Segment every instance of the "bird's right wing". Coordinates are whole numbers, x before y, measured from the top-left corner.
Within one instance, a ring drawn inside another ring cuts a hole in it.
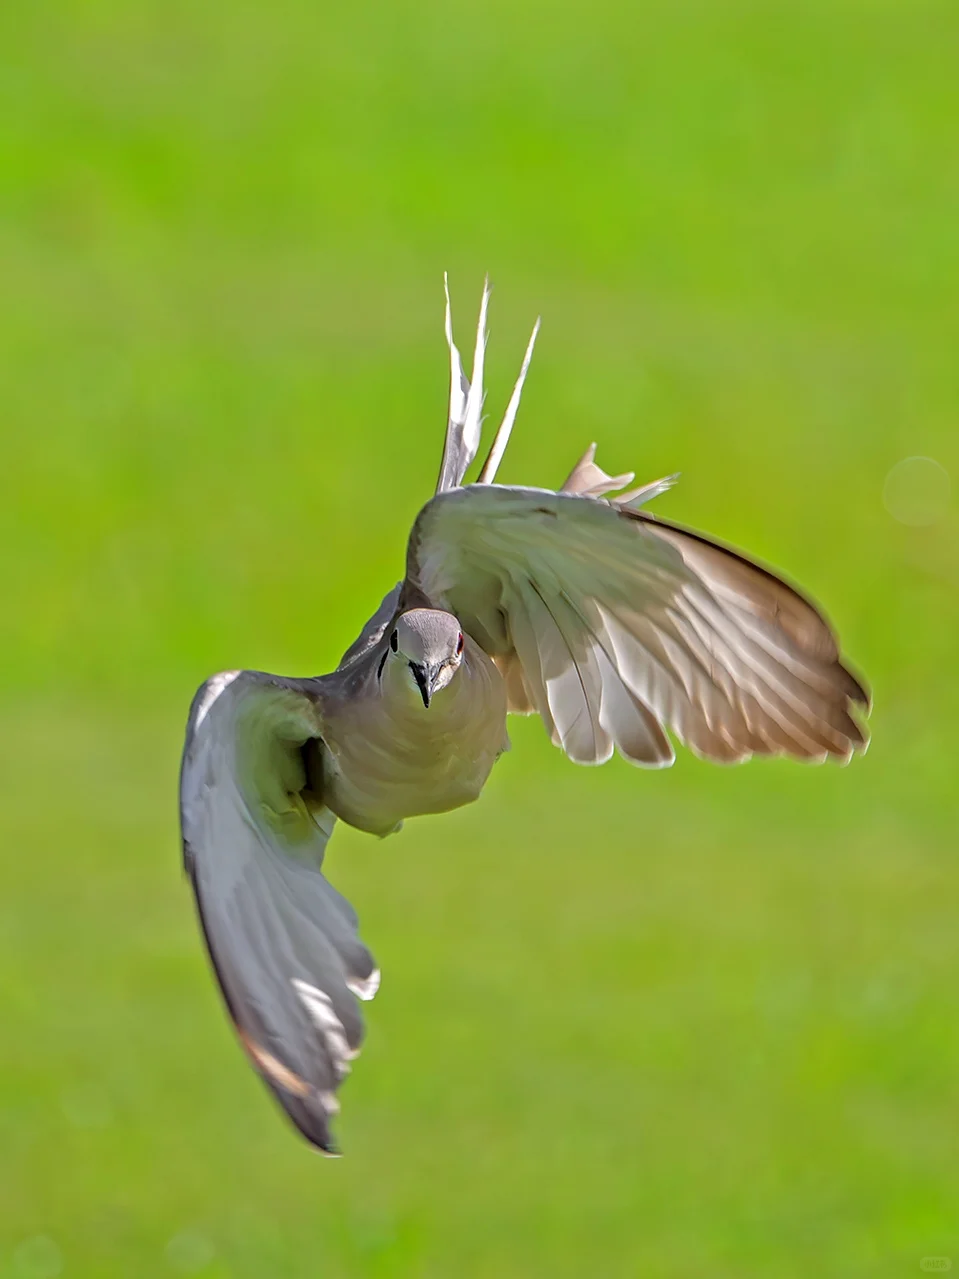
[[[247,670],[216,675],[201,687],[191,708],[181,775],[181,818],[185,859],[209,952],[229,1011],[248,1056],[305,1137],[321,1149],[334,1154],[328,1119],[339,1109],[335,1093],[364,1037],[356,998],[371,999],[379,982],[373,959],[358,937],[356,913],[320,872],[323,856],[335,818],[322,804],[322,696],[316,681],[286,680]]]
[[[803,758],[847,757],[867,740],[852,712],[869,701],[863,688],[842,664],[834,634],[819,612],[783,580],[733,551],[692,532],[662,523],[625,503],[642,503],[669,482],[661,481],[613,503],[594,495],[622,483],[598,470],[589,453],[561,493],[480,483],[437,495],[422,510],[411,533],[407,565],[409,586],[458,616],[465,630],[495,659],[506,679],[510,709],[539,711],[554,741],[577,763],[600,763],[616,748],[633,762],[655,766],[672,762],[673,752],[662,725],[707,758],[731,762],[756,754],[788,754]]]

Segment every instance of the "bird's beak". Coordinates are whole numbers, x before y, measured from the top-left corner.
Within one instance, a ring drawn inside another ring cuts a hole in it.
[[[410,667],[418,687],[425,707],[428,708],[440,673],[440,666],[424,666],[411,662]]]

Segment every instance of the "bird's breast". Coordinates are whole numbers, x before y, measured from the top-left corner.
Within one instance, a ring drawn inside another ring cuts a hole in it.
[[[343,821],[373,833],[387,834],[406,817],[450,810],[476,800],[499,754],[507,748],[505,687],[499,673],[484,652],[468,641],[463,663],[447,687],[436,693],[427,708],[403,679],[384,679],[371,696],[354,700],[348,714],[335,715],[327,722],[325,736],[330,759],[324,786],[324,801]]]

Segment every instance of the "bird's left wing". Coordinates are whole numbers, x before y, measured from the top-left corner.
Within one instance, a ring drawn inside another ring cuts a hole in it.
[[[363,1029],[356,998],[371,999],[379,982],[372,958],[357,936],[357,914],[320,872],[325,849],[335,818],[322,804],[322,696],[318,681],[283,679],[248,670],[216,675],[201,687],[191,708],[181,775],[181,818],[186,869],[192,883],[208,948],[226,1003],[247,1054],[301,1132],[320,1149],[334,1154],[328,1120],[339,1109],[335,1094],[362,1042]]]
[[[480,483],[437,495],[420,511],[409,540],[407,572],[409,585],[458,616],[465,630],[496,660],[506,680],[511,710],[539,711],[554,741],[577,763],[600,763],[616,748],[632,762],[656,767],[672,762],[673,753],[663,725],[702,756],[730,763],[755,754],[787,754],[803,758],[847,757],[867,739],[852,711],[868,702],[866,691],[841,663],[836,638],[821,614],[787,583],[730,549],[631,509],[663,488],[664,480],[611,503],[598,496],[629,477],[610,478],[596,468],[590,451],[561,492]]]

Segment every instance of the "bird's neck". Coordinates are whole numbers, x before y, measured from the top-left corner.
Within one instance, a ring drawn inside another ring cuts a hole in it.
[[[434,732],[439,726],[440,722],[446,719],[461,699],[467,679],[463,680],[463,687],[457,688],[464,668],[458,670],[449,684],[433,694],[428,707],[424,704],[421,692],[416,684],[407,661],[399,657],[392,660],[387,660],[379,676],[382,697],[385,711],[396,720],[410,723],[429,731],[431,723]]]

